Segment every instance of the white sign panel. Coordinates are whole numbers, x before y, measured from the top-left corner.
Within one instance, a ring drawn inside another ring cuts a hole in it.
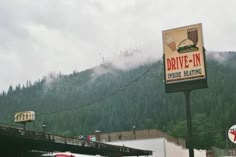
[[[163,43],[165,67],[165,84],[169,84],[187,81],[194,80],[202,79],[206,78],[205,65],[203,47],[202,24],[195,24],[197,25],[192,25],[169,30],[163,31]]]
[[[17,123],[18,122],[27,122],[35,120],[35,112],[33,111],[27,111],[23,112],[17,112],[15,115],[14,121]]]

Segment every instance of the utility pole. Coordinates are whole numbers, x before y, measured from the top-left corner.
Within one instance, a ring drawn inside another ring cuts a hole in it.
[[[46,126],[45,121],[42,125],[42,131],[45,132],[46,128]]]

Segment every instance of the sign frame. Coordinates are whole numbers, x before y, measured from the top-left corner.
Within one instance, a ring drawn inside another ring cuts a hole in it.
[[[207,81],[207,75],[206,66],[205,51],[203,43],[202,25],[203,24],[200,23],[192,25],[171,29],[162,31],[163,43],[163,53],[164,75],[165,89],[167,93],[174,92],[190,90],[195,89],[208,88]],[[187,42],[190,45],[186,45]]]

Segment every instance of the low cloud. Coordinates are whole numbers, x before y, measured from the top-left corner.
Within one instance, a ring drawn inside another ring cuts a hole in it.
[[[44,77],[43,77],[42,81],[44,82],[43,86],[44,92],[45,92],[53,88],[54,82],[58,80],[60,75],[61,74],[52,73],[48,75]]]
[[[207,53],[207,57],[209,57],[209,59],[212,59],[222,64],[227,63],[227,62],[230,58],[230,54],[229,56],[227,52],[220,52],[208,51],[210,52],[205,52]]]
[[[159,59],[158,56],[154,56],[153,54],[147,53],[137,48],[133,49],[129,49],[124,51],[121,51],[119,56],[111,61],[109,61],[103,60],[103,64],[102,62],[101,65],[93,69],[93,74],[91,75],[92,79],[93,80],[94,80],[98,77],[105,74],[110,74],[115,75],[115,70],[119,70],[126,71],[137,68],[140,66],[147,64],[150,64],[155,62]]]

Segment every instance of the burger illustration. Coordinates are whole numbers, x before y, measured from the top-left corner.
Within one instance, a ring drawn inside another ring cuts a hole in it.
[[[197,45],[198,41],[198,32],[197,28],[190,28],[192,29],[188,29],[187,32],[187,39],[182,40],[179,44],[178,47],[177,51],[180,53],[182,53],[196,51],[199,49],[196,45]]]
[[[192,40],[188,39],[185,39],[183,40],[179,43],[177,51],[180,53],[182,53],[196,51],[200,48],[196,47],[196,43],[195,45],[194,42]]]

